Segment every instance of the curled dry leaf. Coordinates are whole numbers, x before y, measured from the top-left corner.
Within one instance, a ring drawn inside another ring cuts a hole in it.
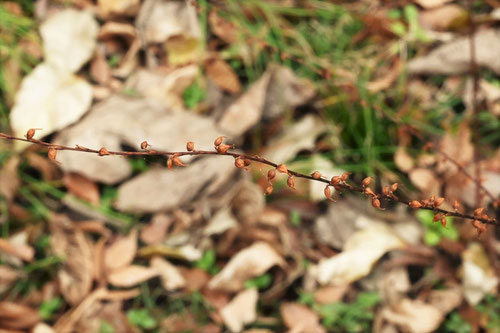
[[[326,333],[326,331],[321,325],[319,321],[319,316],[309,308],[303,304],[295,303],[283,303],[280,307],[280,313],[286,326],[290,329],[290,332],[315,333]]]
[[[135,286],[159,275],[159,271],[155,268],[151,267],[147,267],[136,265],[131,265],[112,271],[107,277],[109,283],[116,287],[130,287]]]
[[[160,277],[163,288],[167,291],[172,291],[177,289],[182,288],[187,284],[182,274],[178,271],[176,267],[166,260],[160,257],[153,257],[149,265],[157,270]]]
[[[117,269],[127,266],[131,264],[136,254],[137,250],[137,230],[133,229],[127,236],[118,238],[106,249],[104,258],[104,262],[106,271],[110,272]]]
[[[261,275],[274,265],[284,265],[284,261],[269,244],[262,242],[258,242],[242,250],[232,257],[230,261],[226,265],[217,275],[213,277],[209,283],[209,288],[225,290],[234,292],[242,289],[246,280]]]
[[[26,330],[31,328],[36,325],[36,323],[40,321],[40,318],[38,310],[32,308],[18,303],[4,301],[0,303],[0,332],[3,328],[8,332],[10,332],[6,330]]]
[[[100,196],[99,189],[96,183],[88,178],[84,176],[77,173],[66,173],[63,178],[63,182],[69,192],[77,197],[95,205],[99,204],[100,200]]]
[[[253,322],[256,320],[257,316],[256,308],[258,299],[258,293],[256,289],[252,288],[243,291],[236,295],[230,302],[230,303],[223,307],[220,313],[225,324],[231,332],[241,332],[244,326]]]

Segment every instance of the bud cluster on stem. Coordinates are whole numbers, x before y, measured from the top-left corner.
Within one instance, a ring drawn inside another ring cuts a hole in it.
[[[333,201],[334,192],[348,191],[361,193],[370,199],[373,207],[383,210],[382,201],[390,201],[404,204],[414,209],[422,209],[434,211],[434,221],[446,226],[446,216],[452,216],[471,220],[479,235],[486,230],[486,224],[495,225],[499,224],[495,218],[491,218],[484,212],[485,208],[477,208],[472,216],[460,212],[460,204],[456,200],[452,206],[455,211],[449,211],[439,207],[447,200],[441,197],[437,198],[433,196],[428,199],[407,201],[399,198],[394,194],[398,189],[398,183],[394,183],[390,186],[383,186],[381,193],[376,193],[370,186],[374,180],[371,176],[363,179],[360,187],[348,183],[350,173],[346,172],[339,176],[334,176],[330,179],[325,178],[320,172],[316,171],[309,175],[290,170],[285,164],[277,164],[256,155],[248,155],[230,152],[234,145],[223,144],[224,137],[220,136],[214,141],[215,151],[195,150],[193,142],[186,142],[186,152],[171,152],[151,150],[148,142],[144,141],[139,145],[143,151],[109,151],[104,147],[96,150],[77,145],[72,147],[54,144],[34,139],[35,132],[40,129],[30,129],[24,138],[13,136],[0,132],[0,139],[22,141],[48,147],[48,158],[52,161],[56,162],[57,151],[64,150],[91,153],[101,156],[164,156],[168,159],[166,163],[168,168],[188,166],[181,161],[181,156],[189,156],[217,155],[232,156],[235,160],[235,167],[247,170],[252,161],[272,167],[267,173],[267,185],[264,190],[265,195],[269,195],[274,191],[273,183],[278,173],[287,175],[287,185],[294,190],[296,177],[325,183],[324,194],[328,200]]]

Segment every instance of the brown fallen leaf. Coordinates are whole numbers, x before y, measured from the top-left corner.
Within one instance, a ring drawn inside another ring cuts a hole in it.
[[[217,275],[213,277],[209,283],[209,288],[214,289],[219,289],[233,292],[241,290],[244,286],[245,281],[253,277],[259,276],[275,265],[283,266],[285,263],[283,259],[269,244],[262,242],[258,242],[242,250],[232,257],[230,261],[226,265]]]
[[[441,31],[445,31],[451,29],[463,27],[467,24],[469,15],[467,10],[459,5],[453,4],[449,4],[440,7],[420,12],[419,15],[419,22],[423,28],[431,30]]]
[[[33,261],[34,256],[35,252],[32,247],[23,243],[18,242],[14,242],[6,239],[0,238],[0,252],[4,253],[29,262]]]
[[[90,179],[80,174],[76,173],[66,173],[63,178],[63,182],[68,190],[68,192],[74,195],[78,198],[82,199],[90,203],[95,205],[99,204],[100,200],[100,196],[99,189],[96,183]]]
[[[133,229],[127,236],[118,238],[106,249],[105,253],[104,262],[106,271],[109,272],[127,266],[131,264],[136,254],[137,250],[137,230]]]
[[[152,219],[150,223],[145,226],[141,231],[140,236],[141,241],[149,245],[157,244],[162,241],[165,237],[167,233],[168,229],[172,223],[172,219],[166,215],[162,214],[156,214]]]
[[[0,265],[0,293],[2,293],[7,290],[8,290],[11,285],[18,279],[22,276],[21,272],[10,267],[6,265]]]
[[[312,333],[321,333],[326,331],[322,326],[319,321],[319,316],[309,308],[303,304],[295,303],[290,303],[286,302],[288,303],[283,303],[280,307],[280,313],[286,326],[289,328],[291,332]]]
[[[31,152],[27,152],[26,156],[30,167],[34,168],[41,173],[44,180],[49,181],[59,178],[61,173],[57,165],[46,158],[36,153]]]
[[[36,323],[40,321],[38,310],[32,308],[18,303],[4,301],[0,303],[0,329],[21,329],[23,330],[32,328]]]
[[[116,287],[130,287],[135,286],[159,275],[159,271],[154,268],[135,265],[131,265],[115,270],[108,274],[107,278],[109,283]]]
[[[211,30],[215,35],[226,43],[231,44],[237,41],[237,36],[236,29],[235,25],[221,17],[217,12],[217,8],[213,8],[209,13],[208,18],[208,22],[210,26]]]
[[[106,59],[105,51],[104,51],[103,47],[98,47],[93,59],[92,60],[90,66],[90,75],[93,80],[100,85],[107,85],[111,78],[111,69]]]
[[[172,291],[177,289],[182,288],[186,285],[186,281],[182,275],[177,269],[176,267],[166,260],[160,257],[153,257],[150,262],[150,266],[158,271],[162,284],[163,288],[167,291]]]
[[[238,77],[234,71],[224,60],[218,59],[210,59],[205,62],[205,70],[208,77],[218,86],[223,90],[233,94],[238,94],[241,90],[241,85]]]
[[[396,165],[400,170],[404,172],[408,172],[413,169],[414,165],[414,161],[413,159],[408,153],[404,147],[400,146],[399,146],[394,155],[394,161]]]
[[[230,303],[223,307],[220,313],[225,324],[231,332],[239,332],[243,329],[244,325],[249,324],[255,321],[257,317],[256,308],[258,297],[258,293],[256,289],[252,288],[243,291],[236,295],[230,302]]]
[[[395,305],[392,309],[387,307],[381,311],[383,318],[409,332],[414,333],[427,333],[434,332],[440,325],[444,318],[444,314],[437,308],[431,305],[418,300],[413,300],[406,298]]]
[[[8,160],[3,166],[0,170],[0,193],[6,201],[10,202],[14,197],[20,184],[20,183],[17,171],[20,160],[19,156],[15,155]]]
[[[440,189],[442,182],[435,174],[434,172],[429,169],[420,168],[416,168],[409,172],[409,177],[412,182],[417,188],[423,192],[423,197],[428,197],[432,195],[440,195]]]
[[[100,13],[104,16],[134,16],[138,13],[140,6],[140,0],[98,0],[97,2]]]

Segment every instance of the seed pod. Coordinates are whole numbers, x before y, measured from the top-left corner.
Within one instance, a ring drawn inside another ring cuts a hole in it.
[[[48,149],[48,158],[53,161],[56,162],[56,160],[57,150],[54,148],[52,147]]]
[[[320,179],[322,176],[320,172],[316,171],[311,174],[312,178],[316,179]]]
[[[341,177],[339,176],[333,176],[331,179],[330,184],[334,186],[339,184],[341,181]]]
[[[424,206],[419,202],[420,201],[414,200],[410,202],[409,205],[410,207],[415,208],[420,208]]]
[[[350,175],[352,174],[348,172],[344,172],[341,177],[342,181],[346,182],[349,176]]]
[[[372,199],[372,206],[378,209],[383,210],[385,209],[383,208],[381,208],[380,200],[378,198],[374,197]]]
[[[431,203],[433,204],[436,198],[435,195],[432,195],[428,200],[428,201],[426,202]]]
[[[481,213],[480,218],[484,220],[489,220],[489,216],[486,214],[482,214]]]
[[[189,166],[183,163],[182,162],[179,156],[175,155],[173,157],[172,155],[172,160],[174,165],[179,166],[180,166],[184,167]]]
[[[433,218],[433,222],[436,222],[441,220],[443,216],[444,215],[440,213],[436,213],[438,214],[435,214]]]
[[[390,195],[389,188],[387,186],[383,186],[382,191],[383,195],[387,197]]]
[[[140,147],[141,145],[141,149],[146,150],[149,145],[147,141],[142,141]]]
[[[243,159],[245,166],[249,166],[251,164],[251,160],[249,159]]]
[[[231,145],[221,144],[217,146],[217,149],[216,147],[218,153],[225,154],[229,149],[234,147],[234,145]]]
[[[477,231],[479,236],[484,232],[487,230],[486,225],[477,220],[473,220],[472,223],[472,224]]]
[[[274,186],[270,185],[265,189],[265,192],[264,192],[266,196],[271,194],[272,193],[274,188],[272,187]]]
[[[446,227],[447,223],[447,220],[445,216],[442,216],[441,219],[441,223],[443,227]]]
[[[460,204],[459,204],[458,200],[455,200],[453,204],[453,209],[457,212],[458,212],[460,208]]]
[[[235,165],[237,168],[244,169],[248,169],[245,166],[245,165],[244,161],[240,158],[236,158],[235,161]]]
[[[193,151],[194,149],[194,142],[187,142],[186,147],[187,151]]]
[[[99,150],[98,155],[101,156],[110,155],[109,151],[105,148],[103,147]]]
[[[393,183],[390,188],[391,193],[392,192],[395,192],[398,188],[398,183]]]
[[[478,208],[474,210],[474,216],[479,216],[484,212],[484,208]]]
[[[427,206],[429,204],[429,200],[425,199],[421,200],[420,202],[423,206]]]
[[[363,187],[365,187],[369,186],[373,178],[371,177],[365,177],[367,178],[363,179],[362,183]]]
[[[324,190],[325,197],[329,200],[333,202],[336,202],[332,197],[330,188],[328,187],[331,185],[326,185],[325,189]]]
[[[40,128],[32,128],[28,130],[26,136],[27,139],[30,140],[34,137],[36,130],[40,130]]]
[[[368,187],[364,189],[363,193],[366,195],[376,197],[376,195],[371,188]]]
[[[293,176],[291,175],[290,175],[287,180],[287,184],[290,188],[295,189],[295,181]]]
[[[288,170],[285,164],[281,164],[279,165],[278,165],[276,169],[277,169],[278,172],[283,173],[288,173]]]
[[[433,204],[436,208],[443,204],[445,200],[446,199],[442,197],[440,198],[435,199]]]
[[[270,181],[275,178],[276,174],[276,171],[274,169],[270,169],[267,174],[267,178],[269,182]]]
[[[166,164],[168,168],[168,169],[172,169],[173,165],[172,157],[170,155],[167,160]]]
[[[216,147],[220,145],[221,144],[223,140],[223,136],[219,136],[214,142],[214,144]]]

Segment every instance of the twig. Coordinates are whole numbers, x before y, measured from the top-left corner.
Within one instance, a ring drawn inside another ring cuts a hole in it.
[[[278,164],[256,155],[249,155],[230,152],[228,150],[234,146],[222,144],[223,137],[217,138],[215,142],[215,151],[195,150],[192,142],[187,142],[187,151],[171,152],[152,150],[146,141],[142,142],[141,147],[146,151],[135,151],[131,152],[121,151],[110,151],[105,148],[93,149],[81,146],[71,147],[44,142],[33,138],[34,131],[30,130],[25,138],[16,137],[0,132],[0,139],[21,141],[48,147],[48,154],[50,159],[55,161],[57,151],[72,151],[89,153],[101,156],[164,156],[168,157],[167,165],[170,169],[173,165],[182,166],[187,166],[180,161],[179,157],[184,156],[221,155],[234,157],[236,167],[244,169],[253,161],[273,167],[268,174],[269,183],[276,175],[275,170],[288,176],[287,185],[294,188],[294,177],[325,183],[325,196],[332,201],[330,186],[339,192],[344,190],[361,193],[370,198],[374,207],[381,209],[380,200],[396,202],[407,205],[412,208],[434,211],[436,221],[446,224],[445,216],[450,216],[467,219],[474,221],[479,232],[484,231],[484,224],[498,225],[497,220],[484,214],[482,208],[475,209],[474,215],[463,214],[458,211],[457,203],[454,203],[455,212],[439,208],[446,199],[432,197],[426,200],[414,200],[410,201],[398,198],[394,193],[399,185],[395,182],[390,188],[385,186],[381,193],[376,193],[369,186],[373,178],[369,177],[364,179],[361,187],[352,185],[347,182],[349,173],[345,173],[341,176],[335,176],[330,179],[323,177],[318,171],[309,175],[290,170],[283,164]],[[270,191],[266,190],[266,194],[270,194],[273,190],[270,184]]]

